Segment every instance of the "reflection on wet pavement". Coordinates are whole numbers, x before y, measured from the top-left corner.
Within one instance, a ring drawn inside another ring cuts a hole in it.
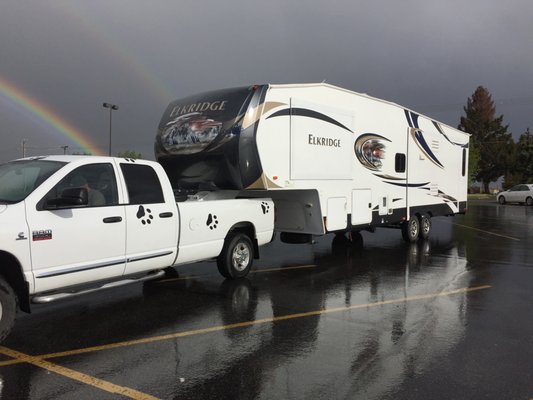
[[[147,284],[36,309],[34,315],[20,319],[15,334],[5,346],[29,354],[46,354],[49,361],[161,398],[229,399],[274,398],[306,399],[359,398],[369,399],[398,398],[439,398],[468,398],[480,393],[479,383],[490,389],[492,378],[481,375],[471,382],[441,369],[452,360],[462,360],[454,366],[459,374],[470,373],[471,367],[460,357],[468,352],[470,362],[480,368],[472,353],[464,350],[465,343],[473,350],[477,340],[484,341],[490,332],[472,329],[502,307],[492,294],[518,272],[533,278],[533,257],[529,249],[533,232],[533,207],[516,207],[481,203],[471,205],[467,216],[434,219],[432,239],[411,245],[405,244],[397,230],[379,230],[374,234],[353,235],[351,240],[328,236],[320,238],[312,245],[286,245],[276,241],[262,249],[262,256],[247,279],[226,281],[219,277],[213,263],[194,264],[180,269],[178,276]],[[0,367],[4,383],[2,395],[11,398],[64,398],[81,397],[108,398],[109,393],[68,381],[59,384],[43,371],[25,364]],[[454,384],[442,388],[434,386],[439,377]],[[532,395],[524,381],[518,387]],[[490,339],[500,342],[509,337]]]

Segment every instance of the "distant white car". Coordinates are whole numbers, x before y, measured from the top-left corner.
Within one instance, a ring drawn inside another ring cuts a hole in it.
[[[533,184],[520,184],[514,186],[507,190],[501,192],[497,195],[497,199],[500,204],[505,204],[506,202],[515,203],[524,203],[529,206],[533,205]]]

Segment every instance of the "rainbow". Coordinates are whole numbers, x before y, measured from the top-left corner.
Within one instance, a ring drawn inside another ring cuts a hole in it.
[[[107,154],[98,146],[84,133],[62,118],[49,108],[5,79],[0,76],[0,94],[6,97],[7,99],[20,106],[52,127],[68,139],[76,144],[76,147],[79,147],[92,154],[97,155]]]

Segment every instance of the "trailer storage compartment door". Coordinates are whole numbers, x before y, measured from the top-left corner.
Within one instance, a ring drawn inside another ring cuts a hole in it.
[[[371,189],[358,189],[352,191],[352,202],[351,221],[351,225],[356,226],[354,225],[369,224],[372,220],[372,198]]]
[[[346,197],[336,197],[334,198],[329,198],[327,202],[327,210],[326,225],[326,229],[331,232],[332,231],[341,230],[345,229],[347,225],[346,202]]]
[[[291,144],[290,179],[326,179],[347,180],[352,179],[353,149],[353,114],[347,110],[343,110],[292,98],[291,103],[290,130]]]

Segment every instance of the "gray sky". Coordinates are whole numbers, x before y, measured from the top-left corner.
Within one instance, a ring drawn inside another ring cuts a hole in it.
[[[82,151],[80,142],[90,141],[107,153],[110,113],[101,106],[104,101],[118,104],[120,109],[113,114],[113,153],[130,149],[142,153],[144,158],[153,159],[153,141],[161,114],[171,100],[206,90],[260,83],[326,82],[397,103],[456,127],[467,99],[480,84],[488,89],[515,138],[533,124],[533,2],[529,0],[471,0],[467,1],[389,0],[270,1],[236,0],[215,1],[65,0],[0,0],[0,162],[20,157],[22,140],[26,139],[27,155],[63,153],[61,146],[69,146],[68,153]]]

